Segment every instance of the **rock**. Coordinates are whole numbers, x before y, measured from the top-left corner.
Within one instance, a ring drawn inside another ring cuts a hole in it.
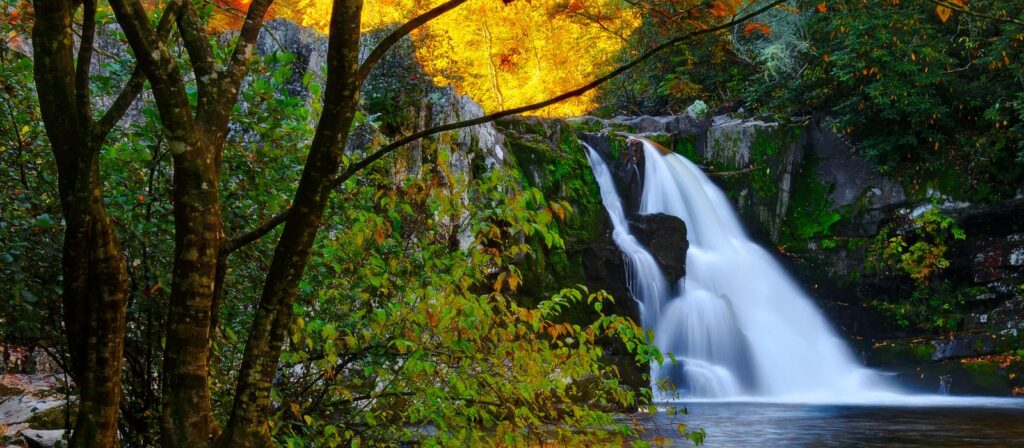
[[[324,35],[309,27],[305,27],[285,19],[274,19],[266,22],[257,40],[255,54],[260,55],[267,55],[278,51],[292,54],[295,58],[292,63],[293,69],[291,77],[286,83],[286,89],[289,94],[311,100],[307,88],[303,82],[303,78],[308,71],[318,83],[324,81],[322,66],[326,63],[327,49],[327,40]],[[236,33],[229,33],[233,38]]]
[[[52,408],[56,408],[64,405],[64,401],[59,399],[41,398],[25,395],[19,395],[0,399],[0,425],[10,425],[27,422],[37,414]]]
[[[64,440],[65,430],[38,430],[31,429],[22,431],[21,435],[29,448],[44,448],[61,447],[66,446],[66,441]]]
[[[685,273],[686,252],[688,248],[687,231],[685,222],[675,216],[660,214],[640,215],[630,222],[631,231],[640,243],[648,250],[660,267],[669,284],[675,284]]]
[[[971,280],[977,284],[989,284],[995,282],[1007,282],[1009,287],[1001,287],[989,292],[994,295],[1002,293],[1012,293],[1013,289],[1012,285],[1024,281],[1024,233],[1018,232],[1005,235],[981,235],[973,234],[967,229],[968,240],[956,246],[952,259],[952,269],[970,272]]]
[[[702,121],[692,115],[684,114],[683,115],[626,117],[620,116],[604,121],[606,127],[635,134],[656,133],[685,134],[694,134],[700,132],[703,127]]]
[[[753,160],[752,151],[757,134],[762,130],[778,127],[778,123],[767,123],[757,120],[736,119],[726,116],[715,116],[706,132],[706,143],[702,155],[705,161],[719,163],[737,169],[749,168]]]
[[[962,358],[980,356],[995,353],[1003,343],[1003,339],[993,335],[966,335],[962,336],[955,336],[948,339],[933,340],[931,343],[936,349],[931,358],[934,362],[949,359]]]
[[[39,431],[44,435],[49,434],[38,430],[62,429],[64,425],[65,400],[55,397],[61,384],[53,374],[12,374],[10,375],[0,375],[0,429],[0,435],[34,434]],[[49,444],[36,444],[23,437],[28,446],[53,446],[46,437],[39,440]]]
[[[824,183],[834,185],[830,198],[834,209],[853,204],[863,198],[869,209],[879,209],[904,203],[906,196],[902,186],[893,180],[877,174],[870,163],[855,154],[852,146],[842,137],[832,132],[820,123],[810,123],[806,131],[810,149],[820,160],[817,170],[819,179]]]

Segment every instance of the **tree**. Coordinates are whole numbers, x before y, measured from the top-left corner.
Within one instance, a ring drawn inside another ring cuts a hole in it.
[[[42,1],[36,3],[32,43],[36,57],[35,76],[41,112],[57,166],[60,200],[66,227],[63,248],[63,308],[73,376],[79,389],[79,408],[72,443],[81,446],[116,446],[122,353],[124,345],[126,278],[125,262],[114,227],[104,207],[98,157],[107,135],[142,90],[144,81],[141,72],[134,74],[110,108],[98,119],[94,118],[89,89],[89,81],[96,24],[97,5],[95,0],[82,3],[83,14],[81,42],[76,57],[72,32],[73,14],[78,5],[68,1]],[[154,36],[165,35],[169,30],[176,7],[169,7]]]
[[[163,371],[161,433],[163,446],[266,446],[271,442],[267,419],[271,403],[270,391],[286,334],[291,324],[295,297],[329,198],[336,186],[396,149],[425,136],[482,123],[513,114],[533,111],[583,94],[663,50],[693,38],[723,30],[780,4],[779,0],[722,23],[667,40],[632,61],[583,86],[541,102],[416,132],[381,148],[361,160],[346,163],[344,151],[358,106],[359,87],[377,62],[398,40],[430,21],[462,4],[466,0],[447,0],[398,27],[359,63],[362,0],[335,0],[330,15],[327,74],[322,107],[292,204],[286,211],[236,237],[228,239],[223,228],[219,192],[224,148],[233,110],[249,68],[255,42],[272,1],[253,0],[230,51],[218,52],[192,2],[172,0],[165,6],[155,27],[140,0],[113,0],[109,3],[139,66],[110,110],[98,120],[92,117],[88,75],[98,12],[95,0],[80,4],[69,0],[37,0],[33,39],[36,59],[36,82],[44,121],[57,163],[62,203],[67,224],[63,261],[65,320],[80,397],[79,417],[73,442],[77,446],[115,446],[121,360],[125,329],[125,262],[114,228],[103,207],[101,174],[96,163],[106,135],[148,81],[173,161],[174,253]],[[227,425],[222,431],[212,414],[209,380],[209,353],[228,255],[283,224],[250,328]],[[164,40],[174,26],[188,55],[189,76],[184,75]],[[83,10],[78,58],[74,58],[73,18],[80,5]],[[188,87],[193,82],[197,92],[193,103]]]

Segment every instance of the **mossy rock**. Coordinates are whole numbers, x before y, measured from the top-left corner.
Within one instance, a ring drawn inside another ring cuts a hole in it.
[[[67,410],[65,406],[57,406],[42,411],[33,415],[27,422],[31,428],[39,430],[54,430],[65,429],[65,419]],[[70,416],[70,425],[73,427],[75,423],[76,412],[71,411]]]

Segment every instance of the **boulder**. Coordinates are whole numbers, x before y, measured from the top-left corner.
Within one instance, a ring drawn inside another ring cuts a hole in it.
[[[22,431],[21,436],[29,448],[46,448],[66,446],[66,441],[64,440],[65,430],[33,430],[31,429]]]
[[[658,213],[660,214],[639,215],[630,222],[631,231],[637,239],[648,251],[656,261],[669,284],[673,284],[679,281],[685,273],[686,252],[688,248],[687,231],[684,221],[674,216]]]
[[[868,208],[876,210],[904,203],[907,198],[902,186],[893,180],[878,174],[870,163],[854,153],[853,146],[841,136],[829,130],[822,123],[810,123],[806,129],[809,148],[820,160],[817,169],[818,178],[824,183],[835,185],[829,196],[834,209],[853,204],[863,198]]]

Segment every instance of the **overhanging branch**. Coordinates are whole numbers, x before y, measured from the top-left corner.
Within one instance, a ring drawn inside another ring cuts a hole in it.
[[[375,66],[383,57],[396,43],[416,29],[434,19],[466,2],[468,0],[450,0],[412,19],[393,31],[380,42],[375,47],[361,65],[358,72],[357,78],[360,85],[368,76]]]
[[[977,17],[1000,22],[1011,23],[1024,26],[1024,21],[1006,16],[1000,16],[974,11],[964,6],[957,5],[952,3],[947,0],[928,0],[932,3],[938,6],[946,8],[956,12]]]
[[[744,22],[788,1],[789,0],[775,0],[747,14],[733,19],[726,23],[685,34],[671,39],[649,50],[630,62],[621,66],[585,85],[540,102],[528,105],[497,112],[477,118],[442,125],[416,132],[382,147],[365,158],[348,166],[338,177],[335,181],[335,186],[341,185],[358,172],[397,149],[419,139],[439,133],[490,122],[503,117],[541,109],[568,99],[579,96],[593,89],[640,64],[662,51],[694,38],[730,28],[735,25]]]

